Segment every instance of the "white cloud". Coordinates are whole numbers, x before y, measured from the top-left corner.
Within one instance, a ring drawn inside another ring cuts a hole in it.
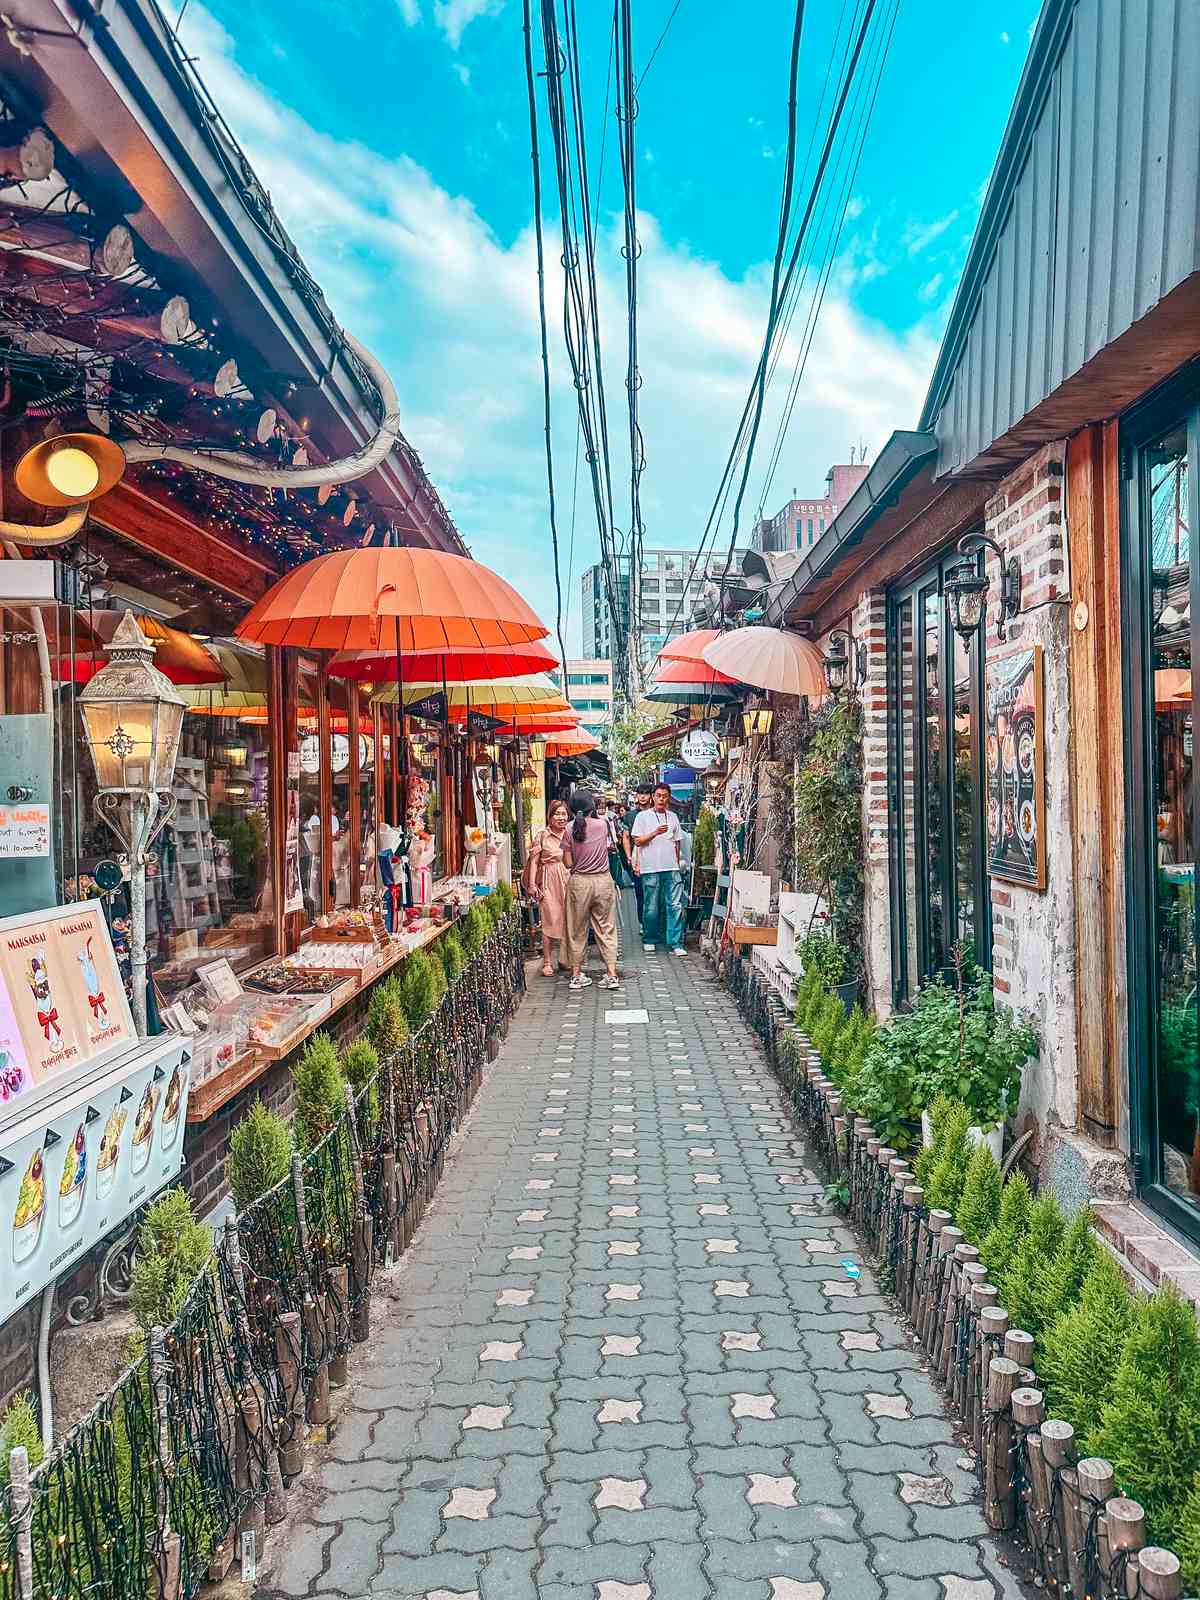
[[[1010,43],[1010,34],[1006,31],[1001,31],[999,36],[1002,44],[1007,45]]]
[[[901,242],[910,256],[915,256],[925,250],[941,236],[960,216],[957,208],[940,218],[926,223],[913,220],[908,222],[901,236]]]
[[[397,0],[399,12],[406,25],[411,27],[417,25],[421,17],[419,0]]]
[[[464,87],[469,87],[471,80],[471,69],[461,62],[456,61],[451,64],[453,71]]]
[[[434,0],[434,20],[439,29],[444,33],[452,49],[458,50],[464,30],[473,21],[481,17],[496,15],[503,8],[504,0]]]
[[[854,221],[862,215],[865,209],[865,201],[857,196],[851,196],[845,208],[845,221]]]
[[[501,241],[469,198],[450,194],[410,157],[387,158],[358,141],[321,134],[238,69],[229,37],[192,0],[187,44],[337,316],[387,364],[401,396],[403,426],[475,554],[510,578],[552,626],[555,590],[550,562],[532,226]],[[758,356],[770,280],[767,261],[738,278],[663,233],[654,216],[639,212],[640,414],[647,456],[642,495],[646,545],[688,546],[698,542]],[[877,441],[916,421],[936,349],[935,333],[924,325],[899,335],[863,317],[848,299],[850,272],[831,280],[768,508],[784,498],[793,483],[818,494],[828,466],[861,437]],[[602,220],[597,258],[618,524],[628,524],[628,460],[624,419],[625,303],[621,224],[616,215]],[[554,443],[564,586],[570,541],[577,414],[560,335],[562,287],[556,220],[546,217],[547,303],[553,339]],[[805,295],[768,399],[742,522],[747,539],[804,321]],[[569,600],[573,637],[579,639],[579,573],[598,558],[588,468],[581,462]],[[723,546],[731,533],[727,519],[717,536]]]
[[[918,296],[921,301],[927,303],[935,298],[944,281],[944,273],[938,272],[918,288]]]

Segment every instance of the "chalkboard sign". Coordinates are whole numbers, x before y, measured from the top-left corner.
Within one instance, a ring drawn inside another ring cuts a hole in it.
[[[985,759],[987,806],[987,863],[990,876],[1042,891],[1046,888],[1043,669],[1041,646],[1026,644],[987,661],[985,735]]]

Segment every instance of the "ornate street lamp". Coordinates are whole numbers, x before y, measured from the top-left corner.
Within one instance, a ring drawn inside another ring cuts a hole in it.
[[[770,732],[773,721],[773,710],[769,707],[756,707],[745,711],[742,716],[743,730],[747,740],[755,734],[766,737]]]
[[[150,844],[175,811],[173,777],[186,704],[166,676],[152,665],[155,647],[143,635],[131,611],[127,610],[105,650],[110,660],[88,683],[77,699],[97,779],[96,814],[117,836],[129,857],[131,924],[132,1009],[140,1037],[147,1036],[145,871]]]
[[[830,693],[836,697],[849,686],[852,693],[856,693],[866,679],[866,644],[855,642],[850,634],[839,629],[829,634],[829,647],[823,658],[823,663],[826,680]]]
[[[1002,641],[1006,639],[1005,619],[1019,615],[1022,583],[1020,563],[1015,556],[1006,558],[1000,545],[987,535],[972,533],[959,539],[957,549],[968,558],[950,569],[944,580],[944,589],[950,602],[952,625],[968,645],[985,620],[990,581],[973,558],[983,548],[989,549],[999,560],[1001,575],[1000,608],[997,624],[997,637]]]

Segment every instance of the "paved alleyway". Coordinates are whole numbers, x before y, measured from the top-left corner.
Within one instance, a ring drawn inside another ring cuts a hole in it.
[[[1019,1593],[995,1557],[938,1397],[865,1271],[856,1283],[841,1262],[853,1259],[851,1235],[826,1208],[756,1041],[699,959],[635,954],[620,995],[536,977],[421,1231],[377,1309],[371,1344],[353,1357],[353,1389],[336,1438],[318,1468],[318,1494],[265,1580],[264,1593],[528,1600],[869,1600],[990,1600]]]

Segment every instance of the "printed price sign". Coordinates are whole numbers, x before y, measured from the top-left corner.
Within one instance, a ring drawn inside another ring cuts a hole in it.
[[[50,853],[50,809],[48,803],[29,802],[21,804],[0,805],[0,858],[25,858],[48,857]]]

